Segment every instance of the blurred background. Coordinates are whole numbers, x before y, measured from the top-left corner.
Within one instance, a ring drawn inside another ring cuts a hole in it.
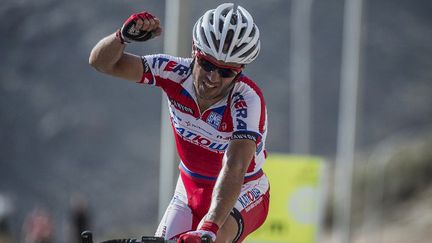
[[[92,1],[24,0],[2,0],[0,11],[0,242],[32,242],[31,234],[44,235],[53,242],[78,242],[73,238],[80,227],[91,228],[100,237],[153,234],[158,222],[159,161],[161,117],[161,91],[157,88],[130,83],[98,73],[88,65],[88,57],[92,48],[101,38],[114,32],[130,14],[144,10],[152,12],[164,22],[166,2],[154,0],[96,0]],[[432,47],[432,2],[428,0],[402,1],[364,0],[361,32],[356,129],[353,159],[350,242],[425,242],[432,239]],[[308,44],[309,56],[294,56],[295,39],[292,9],[300,0],[257,0],[253,1],[234,1],[250,11],[261,31],[261,55],[244,71],[262,88],[267,103],[269,119],[267,150],[273,152],[322,156],[328,164],[329,185],[333,185],[333,173],[337,159],[340,106],[341,76],[345,0],[310,1],[310,23],[302,23],[311,36],[302,44]],[[291,97],[298,93],[293,86],[296,60],[310,60],[306,77],[310,83],[310,92],[305,106],[294,107]],[[188,20],[180,23],[186,30],[189,41],[193,23],[207,10],[225,1],[188,1]],[[334,223],[333,189],[329,186],[321,241],[330,241]],[[165,40],[161,37],[142,44],[129,44],[127,51],[142,55],[163,52]],[[293,127],[296,110],[302,111],[310,108],[307,133],[298,135]],[[295,145],[303,137],[305,146]]]

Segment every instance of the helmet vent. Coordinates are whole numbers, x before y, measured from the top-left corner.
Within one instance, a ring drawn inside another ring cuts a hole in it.
[[[231,45],[232,40],[234,35],[234,31],[233,30],[229,30],[227,33],[227,35],[225,39],[225,42],[223,48],[223,52],[224,54],[228,53],[229,48]]]
[[[228,13],[230,10],[231,9],[224,9],[221,13],[222,16],[225,17],[226,17]]]
[[[253,29],[252,27],[252,30],[250,34],[249,33],[249,37],[253,38],[255,35],[256,30],[255,25]]]
[[[232,54],[234,55],[238,53],[239,51],[243,49],[243,47],[244,47],[248,44],[246,43],[243,44],[239,46],[237,46],[233,49]],[[243,53],[242,57],[244,55]]]
[[[219,22],[219,32],[221,33],[223,30],[224,25],[224,21],[220,19]]]
[[[235,14],[233,14],[230,20],[230,24],[235,25],[236,25],[238,20],[238,16]]]
[[[219,48],[220,41],[217,40],[215,35],[212,31],[211,34],[211,36],[212,40],[215,45],[216,49],[220,49]]]
[[[214,17],[214,15],[212,12],[209,19],[211,25],[215,24],[214,23],[214,19],[213,21]]]
[[[247,28],[242,28],[239,34],[238,38],[241,39],[242,39],[245,33],[246,29]]]
[[[242,15],[242,22],[243,24],[247,24],[247,20],[248,21],[246,16]]]
[[[203,27],[201,27],[200,30],[201,33],[200,34],[201,36],[205,36],[205,31]],[[204,40],[205,44],[205,45],[209,46],[209,42],[208,42],[207,38],[201,38]]]
[[[252,52],[256,50],[257,46],[258,45],[255,45],[246,52],[239,57],[243,58],[248,57]],[[253,56],[255,57],[258,53]],[[244,43],[242,46],[245,45]],[[241,49],[240,47],[239,49]]]

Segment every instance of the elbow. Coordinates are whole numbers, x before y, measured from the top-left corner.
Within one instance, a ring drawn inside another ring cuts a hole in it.
[[[108,62],[105,57],[104,59],[100,52],[97,48],[94,48],[90,53],[88,61],[90,66],[91,66],[98,71],[104,73],[109,73],[112,67],[111,67],[109,62]]]
[[[89,59],[88,58],[89,64],[93,67],[95,67],[97,64],[97,59],[93,53],[93,50],[90,54]]]
[[[90,54],[89,58],[88,62],[89,60],[89,65],[96,69],[97,70],[103,72],[104,68],[103,70],[103,66],[100,61],[99,59],[98,61],[97,55],[92,51]]]
[[[90,55],[89,60],[89,65],[93,67],[96,70],[102,73],[110,74],[112,69],[103,62],[94,57],[95,56]]]
[[[95,59],[90,56],[89,59],[89,65],[94,68],[97,69],[98,69],[97,66],[98,68],[97,61]]]

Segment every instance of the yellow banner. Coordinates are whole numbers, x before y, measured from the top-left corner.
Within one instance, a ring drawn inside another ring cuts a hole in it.
[[[280,154],[271,154],[268,158],[264,167],[264,170],[270,181],[270,210],[265,224],[259,229],[247,238],[245,242],[250,243],[262,242],[285,243],[311,243],[316,242],[322,206],[322,202],[324,166],[323,160],[318,157],[300,156],[296,156]]]

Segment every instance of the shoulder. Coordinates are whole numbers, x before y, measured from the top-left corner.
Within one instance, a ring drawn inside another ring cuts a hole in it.
[[[154,68],[163,68],[174,69],[179,66],[186,66],[188,69],[192,61],[192,58],[186,58],[173,56],[166,54],[154,54],[150,55],[147,55],[143,57],[148,61],[150,66]]]
[[[238,78],[230,96],[230,104],[234,127],[235,131],[248,131],[253,132],[259,134],[263,134],[266,129],[267,113],[266,105],[264,99],[263,95],[261,90],[256,83],[246,76],[242,74],[242,76]]]
[[[256,99],[260,100],[264,103],[264,97],[262,91],[258,85],[251,79],[245,75],[242,74],[236,81],[232,94],[232,98],[236,98],[235,97],[240,95],[243,97],[248,97],[248,99]]]
[[[191,67],[192,59],[188,58],[178,57],[165,54],[155,54],[151,55],[147,55],[142,57],[143,63],[145,67],[144,70],[149,70],[148,73],[151,73],[156,80],[156,85],[162,86],[165,81],[170,81],[179,82],[188,76],[191,72]]]

